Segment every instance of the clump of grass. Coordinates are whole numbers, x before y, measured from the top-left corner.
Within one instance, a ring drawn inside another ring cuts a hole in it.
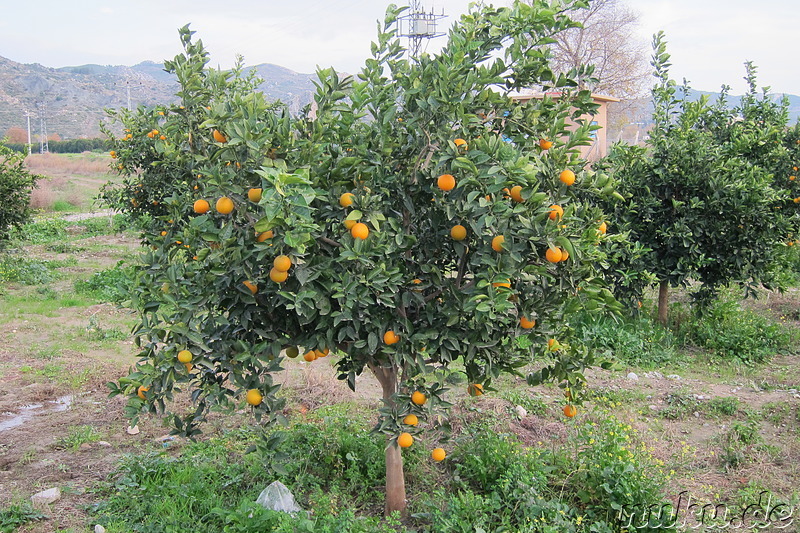
[[[4,509],[0,508],[0,533],[11,533],[15,531],[20,527],[30,522],[41,520],[47,518],[44,514],[34,509],[28,503],[21,505],[12,505]]]
[[[43,285],[51,282],[58,278],[58,274],[52,270],[58,267],[58,263],[23,257],[18,255],[6,254],[0,254],[0,282],[15,282],[27,285]]]
[[[94,442],[101,440],[101,434],[96,428],[90,425],[81,425],[79,426],[71,426],[68,431],[68,434],[57,441],[55,445],[58,448],[75,450],[79,449],[82,444]]]
[[[732,416],[738,412],[740,405],[738,398],[734,397],[727,397],[723,398],[712,398],[708,403],[708,411],[719,415]]]
[[[120,304],[128,299],[130,290],[133,285],[135,277],[135,271],[132,265],[126,265],[124,261],[119,261],[114,267],[96,272],[87,280],[76,280],[74,284],[76,293],[88,296],[99,301]]]

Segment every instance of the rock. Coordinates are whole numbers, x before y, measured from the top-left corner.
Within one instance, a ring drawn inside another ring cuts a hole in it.
[[[699,411],[694,411],[693,414],[697,419],[698,417],[699,419],[700,415]]]
[[[85,442],[81,444],[79,448],[84,450],[89,449],[91,449],[92,445],[90,444],[91,443]]]
[[[649,371],[644,374],[645,377],[649,379],[663,379],[664,375],[661,373],[657,371]]]
[[[528,414],[526,409],[520,405],[515,405],[515,410],[519,418],[523,418],[527,417]]]
[[[94,533],[105,533],[106,531],[106,530],[102,525],[98,524],[94,526]]]
[[[627,378],[635,381],[639,379],[638,375],[636,373],[632,372],[631,372],[627,374]]]
[[[138,427],[138,425],[131,427],[130,425],[126,430],[126,432],[130,435],[136,435],[140,433],[140,431]]]
[[[297,504],[293,495],[286,486],[279,481],[274,481],[263,490],[255,502],[267,509],[290,513],[298,512],[303,510]]]
[[[667,378],[673,380],[681,380],[681,378],[679,375],[675,374],[674,374],[667,375]]]
[[[103,447],[110,447],[112,446],[111,443],[110,443],[106,441],[97,441],[97,445]]]
[[[155,439],[156,442],[165,442],[174,441],[177,437],[173,435],[164,435]]]
[[[650,410],[655,411],[659,410],[657,405],[650,404],[652,405],[649,405]]]
[[[61,498],[61,492],[58,487],[54,487],[38,493],[33,495],[31,499],[33,506],[40,506],[49,504],[55,502]]]

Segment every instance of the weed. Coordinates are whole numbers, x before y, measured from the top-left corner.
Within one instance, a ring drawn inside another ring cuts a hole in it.
[[[11,533],[19,528],[29,522],[41,520],[47,518],[44,514],[34,509],[27,503],[22,505],[13,505],[4,509],[0,509],[0,533]]]
[[[68,242],[63,242],[55,241],[57,242],[52,242],[44,246],[45,250],[56,253],[77,253],[85,251],[87,248],[83,246],[76,245]]]
[[[738,412],[740,405],[738,398],[734,397],[727,397],[723,398],[712,398],[708,403],[708,411],[717,415],[732,416]]]
[[[99,301],[121,304],[129,297],[129,291],[133,284],[135,277],[135,270],[131,265],[126,266],[124,261],[119,261],[115,266],[109,269],[96,272],[87,280],[77,280],[74,285],[76,292],[93,298]]]
[[[0,282],[16,282],[28,285],[40,285],[48,283],[55,280],[57,276],[49,267],[48,262],[40,260],[4,254],[3,253],[0,257]]]
[[[790,403],[786,402],[771,402],[763,405],[760,413],[762,418],[776,426],[792,421],[792,407]]]
[[[502,398],[514,405],[521,405],[529,414],[536,415],[544,415],[548,409],[547,404],[540,398],[527,392],[513,389],[506,389],[502,394]]]
[[[666,400],[667,407],[661,411],[661,415],[665,418],[672,420],[676,420],[684,418],[692,414],[697,408],[699,404],[692,394],[684,392],[675,392],[667,395]]]
[[[88,425],[82,425],[78,426],[72,426],[69,428],[67,436],[61,438],[55,443],[56,448],[76,450],[79,449],[82,444],[87,443],[95,442],[101,439],[101,435],[95,427]]]

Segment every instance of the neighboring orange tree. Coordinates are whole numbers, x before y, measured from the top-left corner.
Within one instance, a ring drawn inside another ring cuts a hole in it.
[[[146,249],[131,301],[143,313],[135,332],[142,358],[130,375],[111,385],[114,393],[129,395],[127,413],[165,412],[176,390],[190,391],[196,409],[173,419],[177,433],[194,436],[209,407],[233,408],[247,402],[258,420],[274,421],[284,404],[273,378],[286,357],[334,358],[339,378],[355,391],[356,377],[369,368],[382,386],[383,405],[375,431],[386,436],[386,512],[402,511],[406,504],[401,449],[420,440],[433,449],[440,428],[437,413],[449,406],[445,394],[456,373],[465,377],[469,394],[489,393],[494,378],[539,362],[539,370],[527,376],[531,385],[552,380],[569,389],[566,402],[574,402],[584,383],[583,370],[596,363],[594,356],[569,339],[571,312],[619,308],[594,266],[604,260],[605,218],[595,204],[599,196],[612,197],[615,188],[607,175],[588,170],[578,154],[594,127],[578,118],[593,107],[588,92],[573,90],[584,70],[554,77],[543,46],[553,34],[573,25],[564,11],[584,3],[569,1],[498,8],[475,8],[451,29],[448,43],[438,55],[407,60],[393,28],[399,10],[391,6],[370,58],[356,79],[321,69],[313,104],[296,118],[255,90],[258,80],[206,67],[208,54],[186,27],[179,32],[186,52],[164,64],[180,81],[179,104],[118,114],[125,129],[111,152],[124,182],[103,192],[110,204],[140,219]],[[562,90],[562,98],[516,104],[504,92],[545,83]],[[267,452],[276,442],[266,438],[259,446]]]
[[[786,166],[786,151],[781,142],[787,133],[785,117],[767,105],[760,105],[754,95],[754,79],[742,106],[730,112],[722,105],[711,109],[706,98],[692,102],[681,96],[674,81],[669,78],[669,59],[662,33],[654,37],[654,65],[657,82],[653,89],[654,123],[648,148],[617,145],[604,165],[612,168],[628,201],[614,204],[616,228],[629,231],[631,240],[650,250],[644,261],[647,269],[655,274],[659,283],[658,319],[666,325],[669,288],[697,282],[696,299],[700,309],[714,298],[718,289],[732,283],[740,284],[751,290],[762,283],[768,285],[776,279],[777,255],[784,250],[790,234],[797,231],[797,205],[790,196],[787,166],[779,177],[774,174],[779,163]]]
[[[21,227],[30,217],[30,195],[39,177],[29,172],[25,165],[25,155],[14,151],[0,143],[0,250],[4,247],[8,240],[12,229]]]

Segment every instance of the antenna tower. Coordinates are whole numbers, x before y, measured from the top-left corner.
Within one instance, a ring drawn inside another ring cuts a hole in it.
[[[412,0],[409,14],[398,17],[399,33],[400,37],[408,37],[409,41],[408,54],[410,58],[417,58],[422,50],[422,43],[434,38],[445,35],[444,32],[437,31],[437,22],[447,17],[446,16],[443,9],[441,14],[434,14],[433,9],[428,13],[425,12],[420,0]]]

